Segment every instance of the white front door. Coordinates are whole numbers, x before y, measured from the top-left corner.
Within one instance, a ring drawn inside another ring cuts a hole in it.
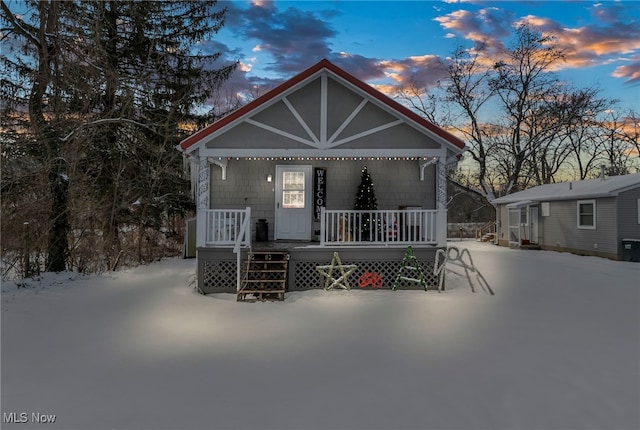
[[[277,165],[276,170],[276,205],[274,238],[284,240],[311,240],[313,199],[312,198],[312,166],[308,165],[299,166],[293,165]]]

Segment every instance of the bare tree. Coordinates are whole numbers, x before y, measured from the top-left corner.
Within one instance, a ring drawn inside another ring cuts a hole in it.
[[[440,125],[454,130],[467,143],[467,158],[473,161],[474,170],[466,173],[468,183],[473,183],[490,201],[497,193],[506,194],[533,186],[556,181],[560,175],[565,175],[570,165],[575,165],[583,178],[603,156],[604,147],[601,128],[603,124],[597,117],[613,103],[599,98],[597,88],[573,88],[561,81],[553,71],[565,58],[553,35],[543,34],[526,25],[515,28],[513,43],[507,47],[479,44],[470,49],[457,48],[449,59],[442,63],[447,75],[436,89],[414,86],[404,87],[399,96],[428,119],[446,119]],[[607,165],[618,166],[629,162],[622,157],[637,140],[637,121],[607,122],[612,128],[608,137],[611,143],[609,153],[615,160],[608,161]]]
[[[493,66],[497,73],[491,80],[491,85],[500,101],[500,105],[504,116],[504,127],[510,131],[509,136],[510,155],[513,159],[513,169],[507,179],[506,192],[509,193],[522,188],[523,170],[528,159],[534,158],[540,146],[555,138],[557,130],[568,117],[553,118],[552,114],[557,112],[554,101],[558,98],[561,87],[556,77],[549,73],[553,65],[564,58],[563,52],[559,49],[552,36],[544,36],[528,27],[523,25],[516,29],[516,35],[514,45],[502,53],[504,60],[498,62]]]
[[[600,123],[601,136],[602,142],[602,163],[605,167],[606,171],[609,175],[622,175],[632,173],[631,169],[638,166],[638,152],[640,136],[639,132],[640,128],[637,117],[632,111],[626,117],[618,113],[613,109],[605,111],[606,115]]]
[[[450,122],[446,117],[446,110],[442,103],[442,97],[421,85],[414,80],[411,80],[399,88],[396,93],[397,97],[409,104],[411,108],[418,112],[433,124],[440,125],[449,124]]]
[[[459,114],[452,119],[454,123],[463,125],[455,128],[465,137],[468,144],[467,151],[476,163],[478,168],[477,179],[479,184],[485,195],[491,199],[494,195],[494,188],[487,179],[488,173],[488,161],[490,157],[492,142],[490,131],[492,127],[482,123],[480,116],[484,107],[492,98],[494,91],[489,84],[492,76],[492,71],[483,66],[479,59],[482,48],[472,52],[459,48],[455,50],[451,60],[446,66],[448,79],[445,85],[446,96],[445,100],[456,105],[459,109]]]
[[[593,88],[586,88],[573,91],[569,89],[563,90],[557,94],[553,100],[548,104],[548,111],[534,118],[538,122],[537,127],[552,131],[553,135],[542,141],[533,151],[535,155],[527,160],[529,175],[535,178],[535,185],[545,184],[555,182],[557,174],[561,173],[573,156],[583,157],[582,153],[574,151],[574,143],[579,141],[578,135],[585,137],[584,124],[593,123],[596,113],[606,109],[611,103],[607,100],[598,98],[598,90]]]

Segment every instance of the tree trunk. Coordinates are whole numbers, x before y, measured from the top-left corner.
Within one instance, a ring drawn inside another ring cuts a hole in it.
[[[44,110],[49,103],[50,95],[45,91],[58,72],[57,68],[59,51],[56,45],[56,34],[59,22],[59,12],[58,5],[55,1],[47,2],[38,2],[39,24],[37,36],[34,40],[34,45],[38,52],[38,64],[29,99],[29,116],[35,135],[47,149],[48,156],[50,161],[48,176],[52,200],[52,207],[50,215],[51,225],[49,232],[48,252],[46,270],[56,272],[64,271],[66,267],[66,260],[69,253],[68,236],[70,231],[69,214],[69,182],[67,164],[62,155],[62,145],[56,130],[45,115]]]
[[[52,223],[50,228],[48,248],[47,271],[60,272],[66,270],[66,260],[69,253],[68,236],[70,230],[68,197],[69,199],[69,179],[67,175],[67,162],[62,158],[55,158],[51,163],[49,174],[49,180],[52,199],[51,219]]]

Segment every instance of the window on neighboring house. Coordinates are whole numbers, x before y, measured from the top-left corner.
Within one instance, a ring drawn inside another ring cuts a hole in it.
[[[577,228],[582,229],[596,229],[596,200],[582,200],[577,202]]]

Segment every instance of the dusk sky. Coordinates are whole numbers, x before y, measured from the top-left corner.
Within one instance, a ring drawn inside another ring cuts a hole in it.
[[[228,84],[230,91],[239,92],[253,84],[269,88],[325,58],[385,92],[392,93],[393,87],[412,79],[429,85],[441,77],[434,66],[439,58],[449,56],[457,45],[472,47],[474,43],[483,41],[492,53],[511,42],[514,25],[527,22],[542,31],[551,31],[558,36],[560,45],[567,53],[566,61],[555,66],[559,77],[577,87],[599,87],[601,97],[620,99],[622,110],[640,110],[640,1],[561,1],[493,2],[453,0],[435,1],[257,1],[222,1],[228,9],[226,24],[215,40],[202,46],[203,50],[222,51],[226,60],[238,60],[241,66]]]

